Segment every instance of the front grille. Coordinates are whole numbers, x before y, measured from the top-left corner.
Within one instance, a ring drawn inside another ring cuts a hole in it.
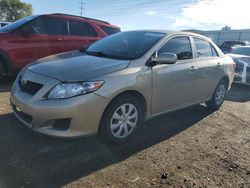
[[[19,79],[19,86],[23,92],[25,92],[32,95],[34,95],[44,86],[41,84],[37,83],[27,80],[23,80],[21,76]]]
[[[250,83],[250,66],[247,67],[246,81],[248,83]]]
[[[33,120],[32,116],[31,116],[20,110],[14,105],[12,103],[12,108],[17,117],[21,119],[19,120],[21,120],[26,124],[32,125],[30,124],[32,124],[32,120]]]

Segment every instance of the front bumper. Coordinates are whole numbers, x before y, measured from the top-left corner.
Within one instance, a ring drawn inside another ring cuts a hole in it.
[[[243,73],[235,73],[234,78],[233,82],[234,81],[236,83],[245,84],[246,85],[250,85],[250,73],[248,74],[245,72],[241,72]]]
[[[17,80],[13,86],[10,100],[14,113],[19,120],[27,126],[33,129],[34,131],[42,133],[47,135],[61,137],[73,137],[85,135],[94,134],[98,132],[98,129],[101,118],[104,111],[109,102],[109,100],[101,96],[92,93],[68,99],[64,99],[50,100],[41,98],[48,90],[43,88],[36,94],[33,96],[22,91],[22,90],[19,86]],[[42,82],[47,83],[46,86],[51,85],[49,86],[55,85],[56,80],[39,75],[30,72],[28,78],[30,78],[34,81],[38,80]],[[62,122],[62,120],[69,120],[68,123],[69,124],[67,129],[58,129],[58,122]],[[54,127],[55,123],[57,123],[57,127]]]
[[[249,85],[250,83],[250,66],[247,62],[241,61],[240,63],[236,64],[235,76],[234,77],[234,82],[238,83],[245,84]]]

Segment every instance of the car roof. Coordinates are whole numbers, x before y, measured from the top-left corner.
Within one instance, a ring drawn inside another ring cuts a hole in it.
[[[153,32],[164,33],[168,35],[183,35],[194,36],[206,39],[208,39],[208,38],[202,35],[190,32],[180,31],[164,30],[134,30],[130,31],[126,31],[129,32],[136,32],[140,31],[145,32]]]
[[[236,41],[238,40],[232,41],[233,40],[229,41],[225,41],[222,43],[228,43],[226,42],[235,43],[250,43],[247,41]]]
[[[111,24],[108,22],[101,20],[93,18],[88,17],[84,17],[80,16],[67,14],[61,13],[53,13],[51,14],[45,14],[43,15],[55,16],[62,17],[70,19],[74,19],[81,20],[89,21],[93,22],[98,25],[102,25],[111,27],[120,28],[116,26]],[[42,16],[41,14],[40,16]]]
[[[235,48],[250,48],[250,44],[249,46],[238,46]]]

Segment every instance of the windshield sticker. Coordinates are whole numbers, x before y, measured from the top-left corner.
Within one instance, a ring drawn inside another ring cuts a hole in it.
[[[166,35],[163,33],[162,33],[149,32],[145,34],[145,36],[158,37],[162,37]]]

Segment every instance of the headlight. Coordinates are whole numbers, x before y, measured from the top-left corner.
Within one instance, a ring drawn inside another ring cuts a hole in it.
[[[70,98],[76,96],[87,94],[95,91],[101,87],[103,85],[104,81],[95,81],[91,82],[75,83],[61,83],[56,86],[52,89],[48,95],[48,98],[51,99],[61,99]]]

